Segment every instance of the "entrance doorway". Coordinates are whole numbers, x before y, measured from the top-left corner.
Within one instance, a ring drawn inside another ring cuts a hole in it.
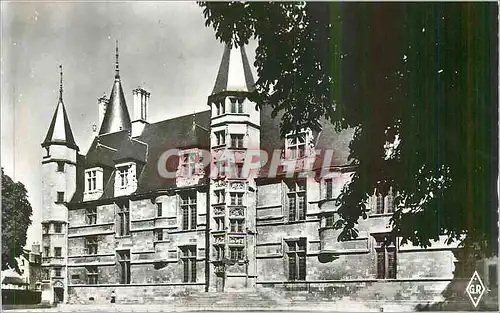
[[[54,287],[54,303],[63,303],[64,299],[64,289],[60,287]]]
[[[216,292],[224,292],[224,288],[225,280],[224,273],[221,273],[216,275]]]

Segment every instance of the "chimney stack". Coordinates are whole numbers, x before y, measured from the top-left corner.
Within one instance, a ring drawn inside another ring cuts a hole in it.
[[[98,99],[99,113],[99,119],[98,128],[100,128],[102,124],[107,107],[109,100],[106,95],[106,93],[104,93],[103,96]]]
[[[148,124],[147,120],[148,104],[150,93],[143,88],[139,87],[133,90],[134,104],[133,116],[132,127],[132,137],[136,137],[140,136],[146,124]]]
[[[150,95],[151,94],[141,87],[136,88],[138,89],[133,90],[134,102],[134,112],[133,121],[140,120],[147,121],[147,116],[148,102]]]

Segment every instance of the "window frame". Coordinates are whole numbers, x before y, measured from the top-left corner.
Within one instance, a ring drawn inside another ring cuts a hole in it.
[[[85,239],[85,246],[86,254],[89,255],[97,255],[98,253],[98,240],[97,236],[93,235],[94,236],[86,236]]]
[[[221,130],[219,131],[215,131],[214,133],[216,137],[216,146],[221,146],[226,145],[226,132],[225,130]]]
[[[286,194],[287,198],[288,217],[288,222],[299,222],[306,221],[307,217],[307,185],[306,181],[298,181],[295,180],[286,182],[288,189]]]
[[[121,250],[117,251],[117,257],[120,268],[120,284],[124,284],[123,285],[132,283],[131,282],[131,276],[130,255],[130,250]]]
[[[288,281],[305,281],[307,276],[307,238],[302,237],[295,239],[286,239],[285,241],[287,262],[288,266]]]
[[[85,188],[86,192],[92,192],[97,191],[97,169],[87,169],[85,172]]]
[[[232,134],[230,134],[230,147],[236,149],[240,149],[244,148],[244,139],[245,135],[244,134],[234,133]]]
[[[157,217],[163,217],[163,204],[162,202],[158,202],[157,204],[156,202],[156,209]]]
[[[128,187],[129,183],[129,172],[131,165],[121,165],[116,167],[116,173],[118,176],[118,188],[123,189]]]
[[[95,266],[86,266],[86,274],[87,284],[92,285],[97,285],[98,283],[98,267],[94,265]]]
[[[187,245],[179,247],[181,251],[180,250],[181,256],[180,261],[183,267],[183,282],[186,283],[192,282],[193,283],[197,281],[197,264],[196,260],[197,256],[197,245]]]
[[[97,208],[95,207],[91,207],[93,208],[85,208],[85,216],[86,224],[89,225],[96,225],[97,223]]]
[[[196,191],[192,192],[184,192],[179,194],[179,202],[181,217],[181,222],[182,220],[181,226],[182,230],[197,230],[197,219],[198,215],[197,208],[197,195]]]
[[[375,244],[374,248],[375,252],[376,270],[376,278],[382,280],[393,279],[397,279],[397,267],[398,251],[395,238],[391,237],[389,233],[384,233],[380,234],[372,234],[375,240]],[[382,258],[383,263],[379,260]],[[390,264],[392,257],[392,265]]]
[[[62,223],[54,223],[54,233],[58,234],[62,234],[63,232],[63,230]]]
[[[230,194],[230,205],[233,206],[243,206],[243,200],[244,192],[238,191],[231,191]]]
[[[63,161],[57,161],[57,172],[60,173],[64,173],[65,171],[65,162]]]
[[[308,131],[302,131],[296,134],[292,133],[287,135],[285,139],[286,143],[287,155],[289,159],[300,159],[306,157],[306,148],[308,135]]]
[[[129,203],[117,203],[116,206],[117,206],[115,218],[115,224],[116,228],[115,231],[116,237],[121,237],[130,236],[130,214]]]
[[[64,191],[57,191],[57,199],[56,203],[62,203],[64,202],[64,198],[65,194]]]
[[[62,247],[54,247],[54,257],[57,258],[62,258]]]

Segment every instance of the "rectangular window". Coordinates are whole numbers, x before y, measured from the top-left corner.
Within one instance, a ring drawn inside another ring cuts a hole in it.
[[[181,165],[183,169],[183,172],[184,176],[188,177],[193,176],[196,172],[197,157],[198,155],[197,153],[191,152],[192,153],[187,153],[181,156]]]
[[[240,134],[232,134],[230,135],[231,139],[231,147],[234,148],[243,148],[243,141],[244,135]]]
[[[98,244],[97,237],[94,236],[90,236],[85,238],[85,243],[86,253],[90,255],[94,255],[98,253]]]
[[[334,223],[334,215],[329,215],[325,217],[325,227],[333,227]]]
[[[50,257],[50,247],[44,247],[44,253],[45,257]]]
[[[57,172],[64,172],[64,168],[65,164],[63,161],[58,161],[57,164]]]
[[[86,267],[87,275],[87,283],[90,284],[98,284],[98,270],[97,266],[88,266]]]
[[[162,207],[162,203],[157,203],[157,217],[162,217],[163,215]]]
[[[231,202],[229,203],[232,205],[243,205],[243,193],[239,192],[231,192],[230,195]]]
[[[64,202],[64,192],[57,192],[57,202],[60,203]]]
[[[287,241],[287,245],[288,249],[287,253],[288,263],[288,277],[290,281],[299,280],[306,280],[306,238],[299,238],[301,239]]]
[[[62,233],[62,224],[58,223],[55,223],[54,226],[54,232],[57,233]]]
[[[197,211],[196,196],[196,192],[190,193],[181,195],[181,201],[182,223],[182,230],[192,230],[196,229],[197,223]]]
[[[325,180],[326,195],[326,199],[331,199],[333,196],[333,183],[332,179],[329,179]]]
[[[120,204],[118,204],[116,220],[116,232],[117,236],[125,236],[130,235],[130,214],[128,206],[128,204],[124,203]]]
[[[223,130],[221,131],[215,132],[216,140],[216,144],[217,146],[222,145],[224,145],[226,141],[225,131]]]
[[[183,282],[196,282],[196,246],[183,246],[185,247],[181,247],[181,249],[182,255],[181,260],[183,264]]]
[[[86,172],[86,191],[95,191],[97,188],[96,182],[97,178],[97,171],[95,170],[89,170],[87,171]]]
[[[225,114],[225,105],[224,101],[219,102],[221,103],[217,103],[215,104],[217,112],[217,115],[220,115]]]
[[[130,250],[125,250],[127,251],[119,251],[118,254],[118,259],[120,270],[120,283],[123,284],[130,284],[131,280],[130,269]]]
[[[225,250],[223,246],[216,246],[215,249],[215,259],[218,260],[222,260],[224,258],[225,254]]]
[[[244,228],[244,220],[242,219],[231,219],[230,222],[230,230],[231,232],[242,233]]]
[[[128,176],[129,166],[123,166],[118,168],[117,167],[118,181],[118,187],[123,188],[127,187],[128,185]]]
[[[156,230],[155,231],[155,237],[157,241],[162,241],[163,239],[163,229],[158,229]]]
[[[305,182],[297,182],[293,181],[288,184],[289,190],[287,194],[288,202],[288,218],[289,222],[298,221],[302,221],[306,219],[307,203],[305,186]]]
[[[216,229],[217,231],[221,231],[224,230],[225,226],[225,221],[224,223],[225,218],[223,217],[216,217],[214,218],[216,225]]]
[[[375,196],[376,198],[376,214],[388,214],[393,213],[394,209],[394,197],[393,193],[392,188],[390,188],[387,194],[383,195],[383,194],[377,192]]]
[[[86,208],[86,221],[87,225],[95,225],[97,221],[97,209],[95,208]]]
[[[375,236],[376,242],[376,253],[377,275],[377,279],[396,279],[397,260],[396,249],[393,238],[391,241],[387,234],[380,234]]]
[[[304,157],[305,155],[306,140],[305,139],[306,135],[305,133],[301,133],[297,135],[291,135],[287,136],[288,149],[290,158],[292,159],[296,159]]]
[[[62,248],[60,247],[55,247],[54,249],[54,253],[55,257],[62,257]]]
[[[215,190],[216,204],[221,204],[225,203],[225,194],[226,194],[225,190],[217,190],[216,192]]]
[[[44,224],[42,225],[43,231],[44,234],[48,234],[49,232],[49,226],[48,224]]]
[[[230,98],[229,98],[231,105],[231,113],[243,113],[243,98],[238,98],[232,97]]]
[[[228,250],[230,250],[230,259],[235,260],[243,260],[244,256],[243,249],[242,247],[232,247]]]
[[[54,276],[57,277],[62,277],[62,269],[59,267],[55,267],[54,270]]]

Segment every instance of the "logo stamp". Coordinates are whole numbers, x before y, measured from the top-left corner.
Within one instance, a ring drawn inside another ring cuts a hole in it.
[[[475,271],[469,282],[467,286],[467,290],[466,291],[474,307],[477,307],[478,304],[485,291],[485,287],[477,271]]]

